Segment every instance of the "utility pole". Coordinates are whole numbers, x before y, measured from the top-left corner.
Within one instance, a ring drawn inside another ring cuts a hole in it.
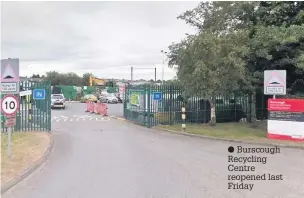
[[[162,68],[162,84],[164,84],[164,69],[165,61],[165,57],[167,53],[168,52],[166,52],[163,50],[161,50],[161,52],[163,55]]]
[[[155,66],[155,84],[157,80],[157,72],[156,74],[157,71]]]
[[[133,82],[133,66],[131,66],[131,82]]]

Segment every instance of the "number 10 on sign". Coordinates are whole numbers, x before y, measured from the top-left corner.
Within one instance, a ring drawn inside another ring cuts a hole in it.
[[[19,103],[18,98],[12,95],[6,95],[1,101],[1,110],[3,114],[8,115],[12,115],[16,114],[17,110],[18,112]]]

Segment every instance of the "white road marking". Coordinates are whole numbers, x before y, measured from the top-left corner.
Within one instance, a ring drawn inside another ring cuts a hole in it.
[[[109,121],[111,119],[108,117],[99,117],[101,118],[97,118],[96,121]]]
[[[110,119],[110,117],[93,116],[83,115],[73,115],[72,117],[62,116],[52,116],[51,119],[52,122],[57,122],[61,121],[66,122],[70,122],[77,121],[75,122],[82,121],[96,121],[100,122],[105,121],[109,121]]]

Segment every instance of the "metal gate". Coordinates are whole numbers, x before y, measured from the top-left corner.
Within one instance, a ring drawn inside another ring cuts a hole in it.
[[[141,125],[148,127],[152,127],[159,124],[164,125],[181,124],[185,122],[190,123],[206,123],[210,121],[211,107],[208,97],[202,97],[201,95],[195,96],[195,95],[186,97],[185,92],[183,89],[177,86],[169,85],[145,85],[134,86],[130,85],[126,87],[124,105],[124,115],[125,119],[129,120]],[[251,106],[252,104],[251,95],[240,93],[236,93],[234,94],[219,94],[215,96],[215,105],[217,122],[237,122],[244,118],[250,119],[252,113]],[[186,119],[182,120],[182,107],[185,107],[186,113]]]
[[[33,100],[33,94],[19,97],[17,94],[16,96],[20,98],[19,99],[20,104],[19,109],[16,116],[16,126],[14,127],[14,131],[51,131],[51,86],[50,82],[40,82],[20,81],[20,92],[22,91],[38,89],[43,89],[46,91],[45,100]],[[4,123],[5,119],[3,116],[1,119],[2,131],[6,131],[6,128],[4,128]]]
[[[173,86],[149,85],[145,85],[133,86],[130,85],[126,87],[124,105],[124,116],[126,119],[147,127],[152,127],[159,124],[172,124],[182,122],[181,115],[181,109],[182,105],[181,101],[178,96],[182,96],[182,91],[180,88]]]

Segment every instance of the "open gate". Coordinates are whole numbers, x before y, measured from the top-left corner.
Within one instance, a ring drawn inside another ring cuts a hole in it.
[[[33,100],[33,94],[19,97],[19,95],[15,94],[19,99],[20,104],[19,109],[16,115],[16,126],[14,127],[14,131],[51,131],[51,86],[50,82],[40,82],[20,81],[20,92],[22,91],[38,89],[44,89],[46,93],[44,100]],[[4,123],[5,119],[3,116],[1,119],[2,131],[6,131],[6,128],[4,128]],[[0,96],[3,97],[4,95]]]

